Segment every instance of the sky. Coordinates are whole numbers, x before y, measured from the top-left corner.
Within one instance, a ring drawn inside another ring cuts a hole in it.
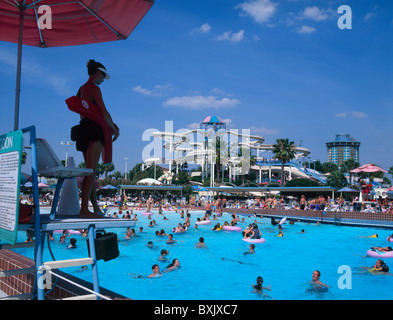
[[[213,0],[186,1],[182,0],[157,0],[154,5],[127,40],[89,45],[45,49],[23,46],[23,57],[19,128],[36,125],[37,136],[46,138],[61,160],[65,158],[66,147],[59,142],[70,140],[70,128],[78,123],[78,115],[68,110],[64,101],[75,93],[87,79],[86,63],[90,58],[103,63],[112,77],[101,85],[105,105],[120,129],[120,137],[114,144],[113,157],[116,171],[124,172],[126,156],[128,170],[141,161],[143,149],[150,143],[142,139],[143,132],[150,129],[165,131],[165,121],[173,121],[174,131],[195,128],[209,115],[215,115],[225,120],[229,129],[250,129],[251,134],[262,136],[268,145],[280,138],[286,138],[311,150],[311,160],[327,161],[326,142],[333,141],[337,133],[348,133],[360,142],[360,164],[374,163],[387,170],[393,165],[392,121],[393,117],[393,2],[384,0]],[[17,44],[0,42],[0,126],[2,134],[13,131]],[[351,20],[351,29],[339,29],[338,22],[343,15],[337,12],[341,5],[349,5],[353,17],[343,22],[347,25]],[[82,155],[72,146],[68,151],[78,165],[83,160]]]

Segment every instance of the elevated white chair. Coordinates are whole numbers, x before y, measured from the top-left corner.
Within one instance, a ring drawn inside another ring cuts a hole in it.
[[[57,205],[60,193],[64,180],[81,176],[86,176],[92,173],[94,171],[92,169],[63,166],[61,162],[53,150],[44,138],[36,138],[37,156],[37,168],[38,174],[44,177],[51,178],[57,178],[58,180],[55,193],[50,215],[50,219],[54,219],[56,213]]]

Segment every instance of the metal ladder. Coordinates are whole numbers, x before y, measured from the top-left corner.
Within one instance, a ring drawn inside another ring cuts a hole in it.
[[[340,226],[341,224],[341,211],[334,211],[334,225],[336,225]]]

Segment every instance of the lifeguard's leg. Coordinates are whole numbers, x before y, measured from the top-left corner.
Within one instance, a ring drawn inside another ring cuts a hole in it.
[[[86,166],[86,168],[90,168],[94,171],[89,175],[84,177],[82,187],[82,197],[80,215],[81,217],[92,216],[96,216],[98,215],[93,213],[88,210],[88,202],[92,196],[92,192],[96,192],[93,186],[94,186],[98,163],[101,155],[102,147],[102,143],[99,141],[91,141],[88,146],[87,151],[83,153]],[[94,207],[95,204],[92,200],[93,205]],[[92,198],[96,200],[96,197]]]

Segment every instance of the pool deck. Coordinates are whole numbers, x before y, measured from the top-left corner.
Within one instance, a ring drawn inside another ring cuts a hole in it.
[[[383,213],[352,212],[340,211],[303,210],[296,210],[262,209],[250,208],[252,209],[240,208],[223,208],[222,211],[228,213],[234,213],[246,215],[253,215],[267,217],[281,218],[285,217],[307,222],[315,222],[345,226],[374,227],[378,228],[393,229],[393,214]]]

